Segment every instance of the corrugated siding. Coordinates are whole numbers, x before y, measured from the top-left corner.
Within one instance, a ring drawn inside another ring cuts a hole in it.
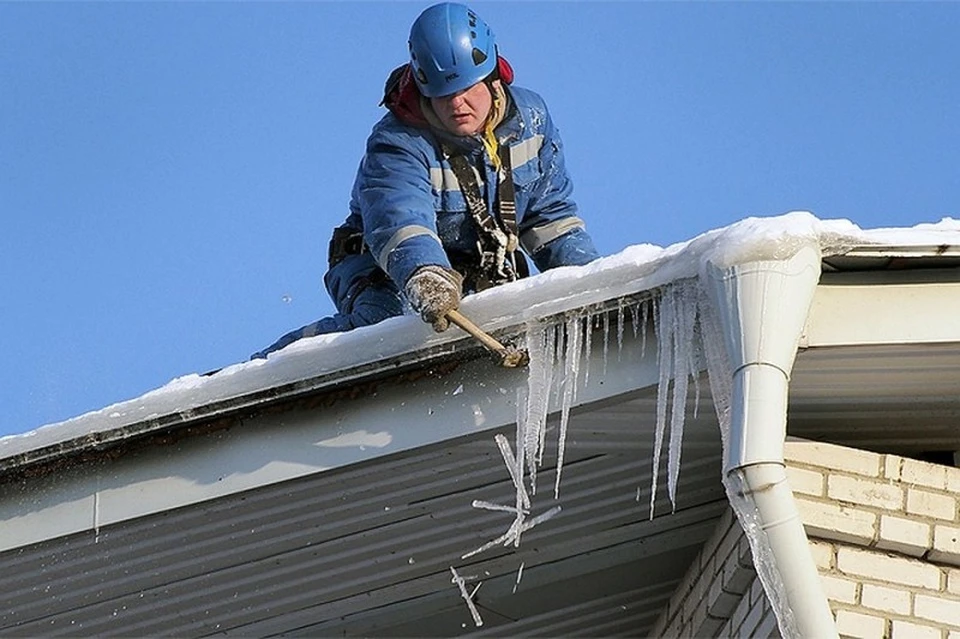
[[[572,419],[560,498],[561,514],[525,534],[520,548],[499,548],[463,561],[461,555],[504,533],[513,516],[471,508],[474,498],[512,505],[515,494],[491,432],[306,477],[80,535],[54,540],[0,555],[0,567],[9,577],[0,582],[0,636],[203,636],[219,634],[329,636],[447,636],[477,632],[505,636],[644,636],[726,504],[720,481],[720,447],[713,407],[702,401],[697,419],[689,418],[678,509],[673,515],[665,498],[658,499],[658,517],[648,520],[654,398],[648,392],[580,411]],[[449,566],[483,583],[475,598],[486,625],[478,630],[450,577]],[[532,511],[534,515],[552,507],[553,469],[543,469]],[[525,564],[521,582],[513,593],[520,564]]]

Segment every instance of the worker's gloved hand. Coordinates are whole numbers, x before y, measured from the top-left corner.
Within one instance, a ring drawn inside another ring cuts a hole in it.
[[[413,308],[419,313],[424,321],[431,324],[437,332],[445,331],[449,326],[449,321],[446,317],[447,313],[458,308],[461,295],[463,277],[455,271],[434,265],[420,267],[408,280],[403,290]]]

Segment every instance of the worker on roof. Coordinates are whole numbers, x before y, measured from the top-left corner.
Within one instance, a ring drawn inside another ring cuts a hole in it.
[[[571,197],[572,184],[565,167],[562,142],[543,99],[535,92],[512,85],[513,69],[499,54],[492,29],[471,9],[458,3],[440,3],[426,9],[413,23],[409,38],[410,61],[389,74],[382,103],[389,111],[373,128],[353,187],[348,218],[332,234],[324,283],[339,312],[287,334],[252,358],[260,358],[299,339],[373,324],[404,312],[405,301],[439,332],[448,328],[447,312],[458,308],[461,296],[528,275],[525,252],[540,271],[566,265],[584,265],[599,256]]]

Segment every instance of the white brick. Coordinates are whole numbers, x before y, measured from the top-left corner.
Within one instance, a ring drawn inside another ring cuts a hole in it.
[[[896,455],[887,454],[882,456],[881,464],[882,468],[881,476],[889,480],[899,481],[901,476],[901,467],[904,461],[903,457]]]
[[[743,531],[737,523],[726,531],[719,543],[714,549],[714,553],[710,556],[717,562],[717,566],[723,565],[735,550],[739,541],[744,535]]]
[[[920,561],[852,548],[841,548],[837,552],[837,567],[843,573],[865,577],[894,584],[900,584],[925,588],[931,590],[939,590],[941,573],[938,567]]]
[[[722,576],[723,588],[726,592],[737,594],[742,594],[747,591],[751,582],[756,578],[756,574],[752,568],[745,568],[738,562],[728,562],[724,567]]]
[[[915,596],[914,607],[914,615],[919,618],[925,619],[949,625],[956,627],[960,627],[960,599],[948,599],[944,597],[939,597],[919,594]]]
[[[909,489],[907,497],[907,513],[951,521],[955,520],[957,508],[957,500],[953,496],[916,489]]]
[[[920,557],[931,547],[931,526],[923,522],[885,515],[880,516],[879,538],[876,544],[877,549],[894,551],[911,556]]]
[[[741,594],[730,593],[724,590],[722,579],[717,578],[711,585],[708,596],[707,603],[708,612],[715,617],[725,618],[729,616],[735,608],[742,596]]]
[[[835,602],[852,604],[856,604],[858,582],[845,579],[837,576],[823,575],[821,578],[825,593],[828,599]]]
[[[899,485],[866,479],[832,474],[827,478],[827,496],[835,500],[890,510],[901,510],[903,506],[903,491]]]
[[[754,570],[753,556],[749,541],[745,535],[740,540],[737,550],[737,563],[742,567]]]
[[[802,464],[849,472],[856,474],[873,477],[878,477],[880,468],[880,455],[868,452],[820,442],[793,441],[785,443],[785,458],[789,461],[795,461]]]
[[[955,494],[960,494],[960,469],[956,468],[947,468],[947,473],[946,480],[947,484],[946,488],[948,492]]]
[[[864,545],[873,541],[876,531],[877,514],[860,509],[831,503],[817,502],[801,498],[795,500],[806,531],[809,537],[819,538]]]
[[[696,636],[701,635],[701,629],[705,622],[707,617],[707,609],[705,605],[700,605],[695,611],[689,625],[690,633]]]
[[[954,594],[960,595],[960,569],[951,568],[947,570],[947,592]]]
[[[812,540],[809,544],[811,554],[818,569],[825,571],[831,569],[834,550],[832,545],[823,541]]]
[[[823,496],[824,492],[824,476],[821,472],[788,466],[786,469],[787,479],[791,488],[794,493],[806,494],[818,497]]]
[[[847,637],[867,639],[877,639],[884,636],[884,632],[886,623],[884,619],[879,617],[871,616],[847,610],[839,610],[836,616],[836,627],[839,634],[843,637]]]
[[[765,639],[773,637],[780,638],[776,616],[771,609],[767,609],[753,635],[759,639]]]
[[[898,620],[893,620],[892,624],[891,639],[941,639],[942,633],[940,629],[936,627],[918,625],[914,623]]]
[[[939,465],[907,458],[905,458],[901,466],[899,479],[906,483],[925,486],[942,490],[946,490],[946,467]]]
[[[864,607],[885,612],[907,615],[910,613],[910,601],[911,597],[909,592],[872,584],[862,584],[861,602]]]
[[[931,560],[956,565],[960,565],[960,528],[950,526],[936,525],[934,531],[933,547],[928,556]]]
[[[717,637],[722,636],[719,632],[721,628],[729,621],[725,618],[716,618],[708,615],[698,632],[699,636],[712,637]],[[650,634],[653,636],[664,636],[662,635]]]
[[[731,630],[736,631],[743,622],[750,610],[750,606],[749,597],[743,596],[731,616]]]
[[[739,629],[738,636],[745,637],[752,637],[763,616],[764,610],[764,606],[760,603],[752,605],[749,613],[743,622]]]

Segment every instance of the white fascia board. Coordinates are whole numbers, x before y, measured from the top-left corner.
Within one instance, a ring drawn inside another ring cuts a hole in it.
[[[815,347],[857,345],[960,342],[960,281],[897,282],[892,272],[881,272],[858,275],[856,283],[832,283],[828,277],[816,289],[801,344],[804,348]]]

